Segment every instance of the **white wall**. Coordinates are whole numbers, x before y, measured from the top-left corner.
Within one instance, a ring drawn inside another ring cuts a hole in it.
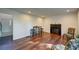
[[[76,32],[77,34],[77,14],[67,14],[69,15],[65,15],[53,16],[48,18],[44,20],[44,31],[49,32],[50,32],[50,24],[61,24],[62,28],[62,34],[67,33],[69,27],[71,27],[76,28]]]
[[[67,33],[69,27],[74,27],[76,30],[76,35],[77,33],[77,22],[78,22],[77,18],[77,14],[72,14],[62,15],[49,17],[45,19],[42,19],[42,18],[30,15],[25,14],[27,15],[19,13],[18,15],[15,15],[13,23],[14,22],[13,26],[14,24],[13,28],[13,32],[14,36],[13,36],[15,41],[15,39],[17,39],[31,35],[30,34],[30,29],[34,26],[36,25],[41,26],[43,27],[45,32],[50,32],[50,24],[61,24],[62,26],[62,34]]]
[[[20,14],[16,16],[13,22],[14,22],[13,24],[14,26],[13,27],[13,31],[14,37],[13,35],[14,40],[17,39],[31,35],[30,34],[30,29],[34,28],[33,27],[33,26],[38,25],[38,26],[42,26],[43,22],[41,18],[35,16],[29,15],[25,14],[27,15],[23,14]]]
[[[9,9],[0,9],[0,12],[6,14],[12,15],[13,19],[13,39],[15,40],[20,38],[25,37],[30,35],[30,30],[33,26],[38,25],[38,26],[42,26],[43,22],[41,18],[38,17],[25,14],[23,14],[19,12]]]
[[[14,37],[13,35],[14,39],[16,39],[28,36],[30,35],[30,30],[32,27],[33,26],[31,16],[27,15],[19,14],[21,15],[19,15],[14,19],[14,23],[12,24],[14,24],[13,29],[14,27],[13,31]]]
[[[65,15],[55,16],[49,17],[45,19],[40,18],[35,16],[24,14],[23,14],[19,12],[17,12],[13,10],[6,9],[2,9],[2,11],[0,8],[0,12],[8,14],[13,16],[13,39],[15,40],[20,38],[25,37],[30,35],[30,30],[34,25],[43,26],[45,32],[50,32],[50,24],[56,24],[54,23],[61,24],[62,24],[62,34],[65,33],[67,33],[68,27],[75,27],[76,29],[76,33],[77,31],[77,21],[78,23],[77,19],[77,15],[75,14],[71,14]]]

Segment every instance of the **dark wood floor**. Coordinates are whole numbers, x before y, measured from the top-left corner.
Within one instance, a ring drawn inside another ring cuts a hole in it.
[[[12,35],[10,36],[0,37],[0,50],[12,50],[13,48],[13,39]]]
[[[63,37],[55,34],[43,33],[43,35],[41,36],[29,37],[25,38],[27,37],[20,39],[14,41],[15,49],[18,50],[42,50],[38,47],[42,44],[45,43],[51,43],[56,44],[61,43],[65,45],[66,44],[66,40],[62,38]],[[50,50],[48,49],[44,49],[43,47],[43,50]]]
[[[62,36],[60,36],[55,34],[43,33],[42,36],[28,37],[23,38],[19,39],[13,41],[13,37],[12,36],[0,37],[0,50],[50,50],[45,48],[44,47],[40,48],[39,49],[40,45],[48,43],[57,44],[61,43],[65,45],[66,43],[66,39],[63,39]]]

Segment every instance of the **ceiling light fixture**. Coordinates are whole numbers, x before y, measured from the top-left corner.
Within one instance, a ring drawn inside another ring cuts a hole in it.
[[[66,9],[66,12],[70,12],[69,8],[67,11]]]

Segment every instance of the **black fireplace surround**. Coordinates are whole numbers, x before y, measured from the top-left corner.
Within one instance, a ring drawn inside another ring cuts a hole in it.
[[[61,24],[50,24],[50,33],[61,35]]]

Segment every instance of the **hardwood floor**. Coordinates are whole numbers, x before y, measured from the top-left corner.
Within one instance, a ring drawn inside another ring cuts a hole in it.
[[[18,50],[51,50],[49,49],[48,49],[42,46],[40,49],[40,47],[41,45],[49,43],[56,44],[57,44],[61,43],[65,45],[66,44],[66,40],[64,39],[63,38],[63,37],[55,34],[43,33],[42,36],[29,37],[25,38],[27,37],[20,39],[14,41],[15,49]]]
[[[43,33],[42,36],[28,37],[23,38],[16,40],[13,41],[12,38],[12,36],[0,37],[0,50],[49,50],[51,49],[46,48],[45,44],[57,44],[61,43],[65,45],[67,41],[65,40],[67,39],[63,39],[63,37],[55,34]]]

